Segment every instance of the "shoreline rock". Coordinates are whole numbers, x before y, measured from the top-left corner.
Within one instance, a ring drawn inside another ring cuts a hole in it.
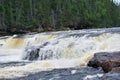
[[[120,66],[120,51],[117,52],[103,52],[95,53],[93,58],[88,62],[88,66],[96,68],[101,67],[102,67],[102,68],[105,73],[109,72],[113,70],[113,71],[117,70],[117,72]],[[120,70],[119,71],[120,73]]]

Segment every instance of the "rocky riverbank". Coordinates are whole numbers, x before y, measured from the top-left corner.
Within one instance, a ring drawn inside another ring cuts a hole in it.
[[[94,57],[89,61],[88,66],[95,67],[93,68],[103,67],[101,68],[105,71],[104,72],[108,73],[107,72],[115,71],[113,72],[120,72],[120,52],[98,52],[100,53],[95,53]]]
[[[57,69],[47,71],[43,71],[39,72],[33,74],[33,73],[28,75],[28,76],[18,78],[6,79],[0,79],[1,80],[100,80],[104,73],[103,72],[101,69],[97,69],[89,67],[77,67],[79,68],[75,67],[77,68],[71,68]]]
[[[72,68],[56,69],[47,71],[43,71],[35,73],[33,73],[23,77],[9,79],[11,78],[8,79],[2,78],[0,80],[120,80],[120,73],[117,73],[113,72],[115,73],[110,72],[108,73],[104,73],[101,68],[96,69],[91,67],[75,67],[77,68]]]
[[[116,51],[118,52],[103,52],[95,53],[93,58],[89,61],[88,66],[92,67],[97,68],[101,67],[102,69],[106,74],[103,75],[100,80],[120,80],[120,51]]]

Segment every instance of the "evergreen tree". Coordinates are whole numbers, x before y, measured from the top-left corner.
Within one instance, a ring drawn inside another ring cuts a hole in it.
[[[32,30],[36,28],[39,28],[39,31],[41,31],[41,29],[46,30],[59,30],[67,28],[71,28],[72,25],[72,29],[90,28],[109,27],[120,26],[120,22],[119,24],[120,18],[120,5],[114,3],[113,0],[0,0],[0,27],[4,27],[4,30],[9,29],[17,28],[18,29],[27,29]]]

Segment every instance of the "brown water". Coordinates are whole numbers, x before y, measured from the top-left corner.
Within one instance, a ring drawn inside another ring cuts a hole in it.
[[[109,29],[91,30],[73,31],[58,32],[42,33],[31,35],[25,35],[21,37],[13,36],[10,37],[6,39],[1,39],[0,41],[2,46],[0,48],[0,63],[17,62],[21,62],[23,63],[30,62],[25,65],[11,66],[0,67],[0,78],[9,78],[20,77],[28,75],[32,73],[34,73],[42,71],[48,71],[52,69],[61,69],[66,68],[77,67],[86,66],[86,65],[88,62],[93,56],[95,52],[106,52],[119,51],[120,49],[120,36],[119,32],[120,30],[119,28],[117,29],[113,29],[107,30]],[[30,55],[29,52],[33,51],[38,48],[39,46],[40,48],[39,55],[35,61],[29,61],[29,56],[33,56],[34,55]],[[24,57],[27,60],[23,60]]]

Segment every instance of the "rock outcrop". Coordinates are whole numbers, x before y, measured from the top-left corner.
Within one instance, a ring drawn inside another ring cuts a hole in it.
[[[34,60],[37,60],[39,57],[39,53],[40,49],[35,47],[33,47],[25,49],[26,52],[24,56],[23,57],[24,60],[32,60],[30,61]]]
[[[88,66],[95,67],[93,68],[103,67],[101,68],[105,71],[103,72],[109,72],[113,70],[114,72],[117,68],[118,70],[120,66],[120,51],[118,52],[103,52],[95,53],[93,58],[88,62]]]
[[[48,49],[48,51],[47,49],[45,54],[40,50],[49,44],[49,42],[46,42],[44,43],[39,46],[34,46],[28,47],[24,50],[25,52],[22,58],[24,60],[31,60],[29,61],[38,60],[44,60],[51,59],[53,56],[53,52]]]

